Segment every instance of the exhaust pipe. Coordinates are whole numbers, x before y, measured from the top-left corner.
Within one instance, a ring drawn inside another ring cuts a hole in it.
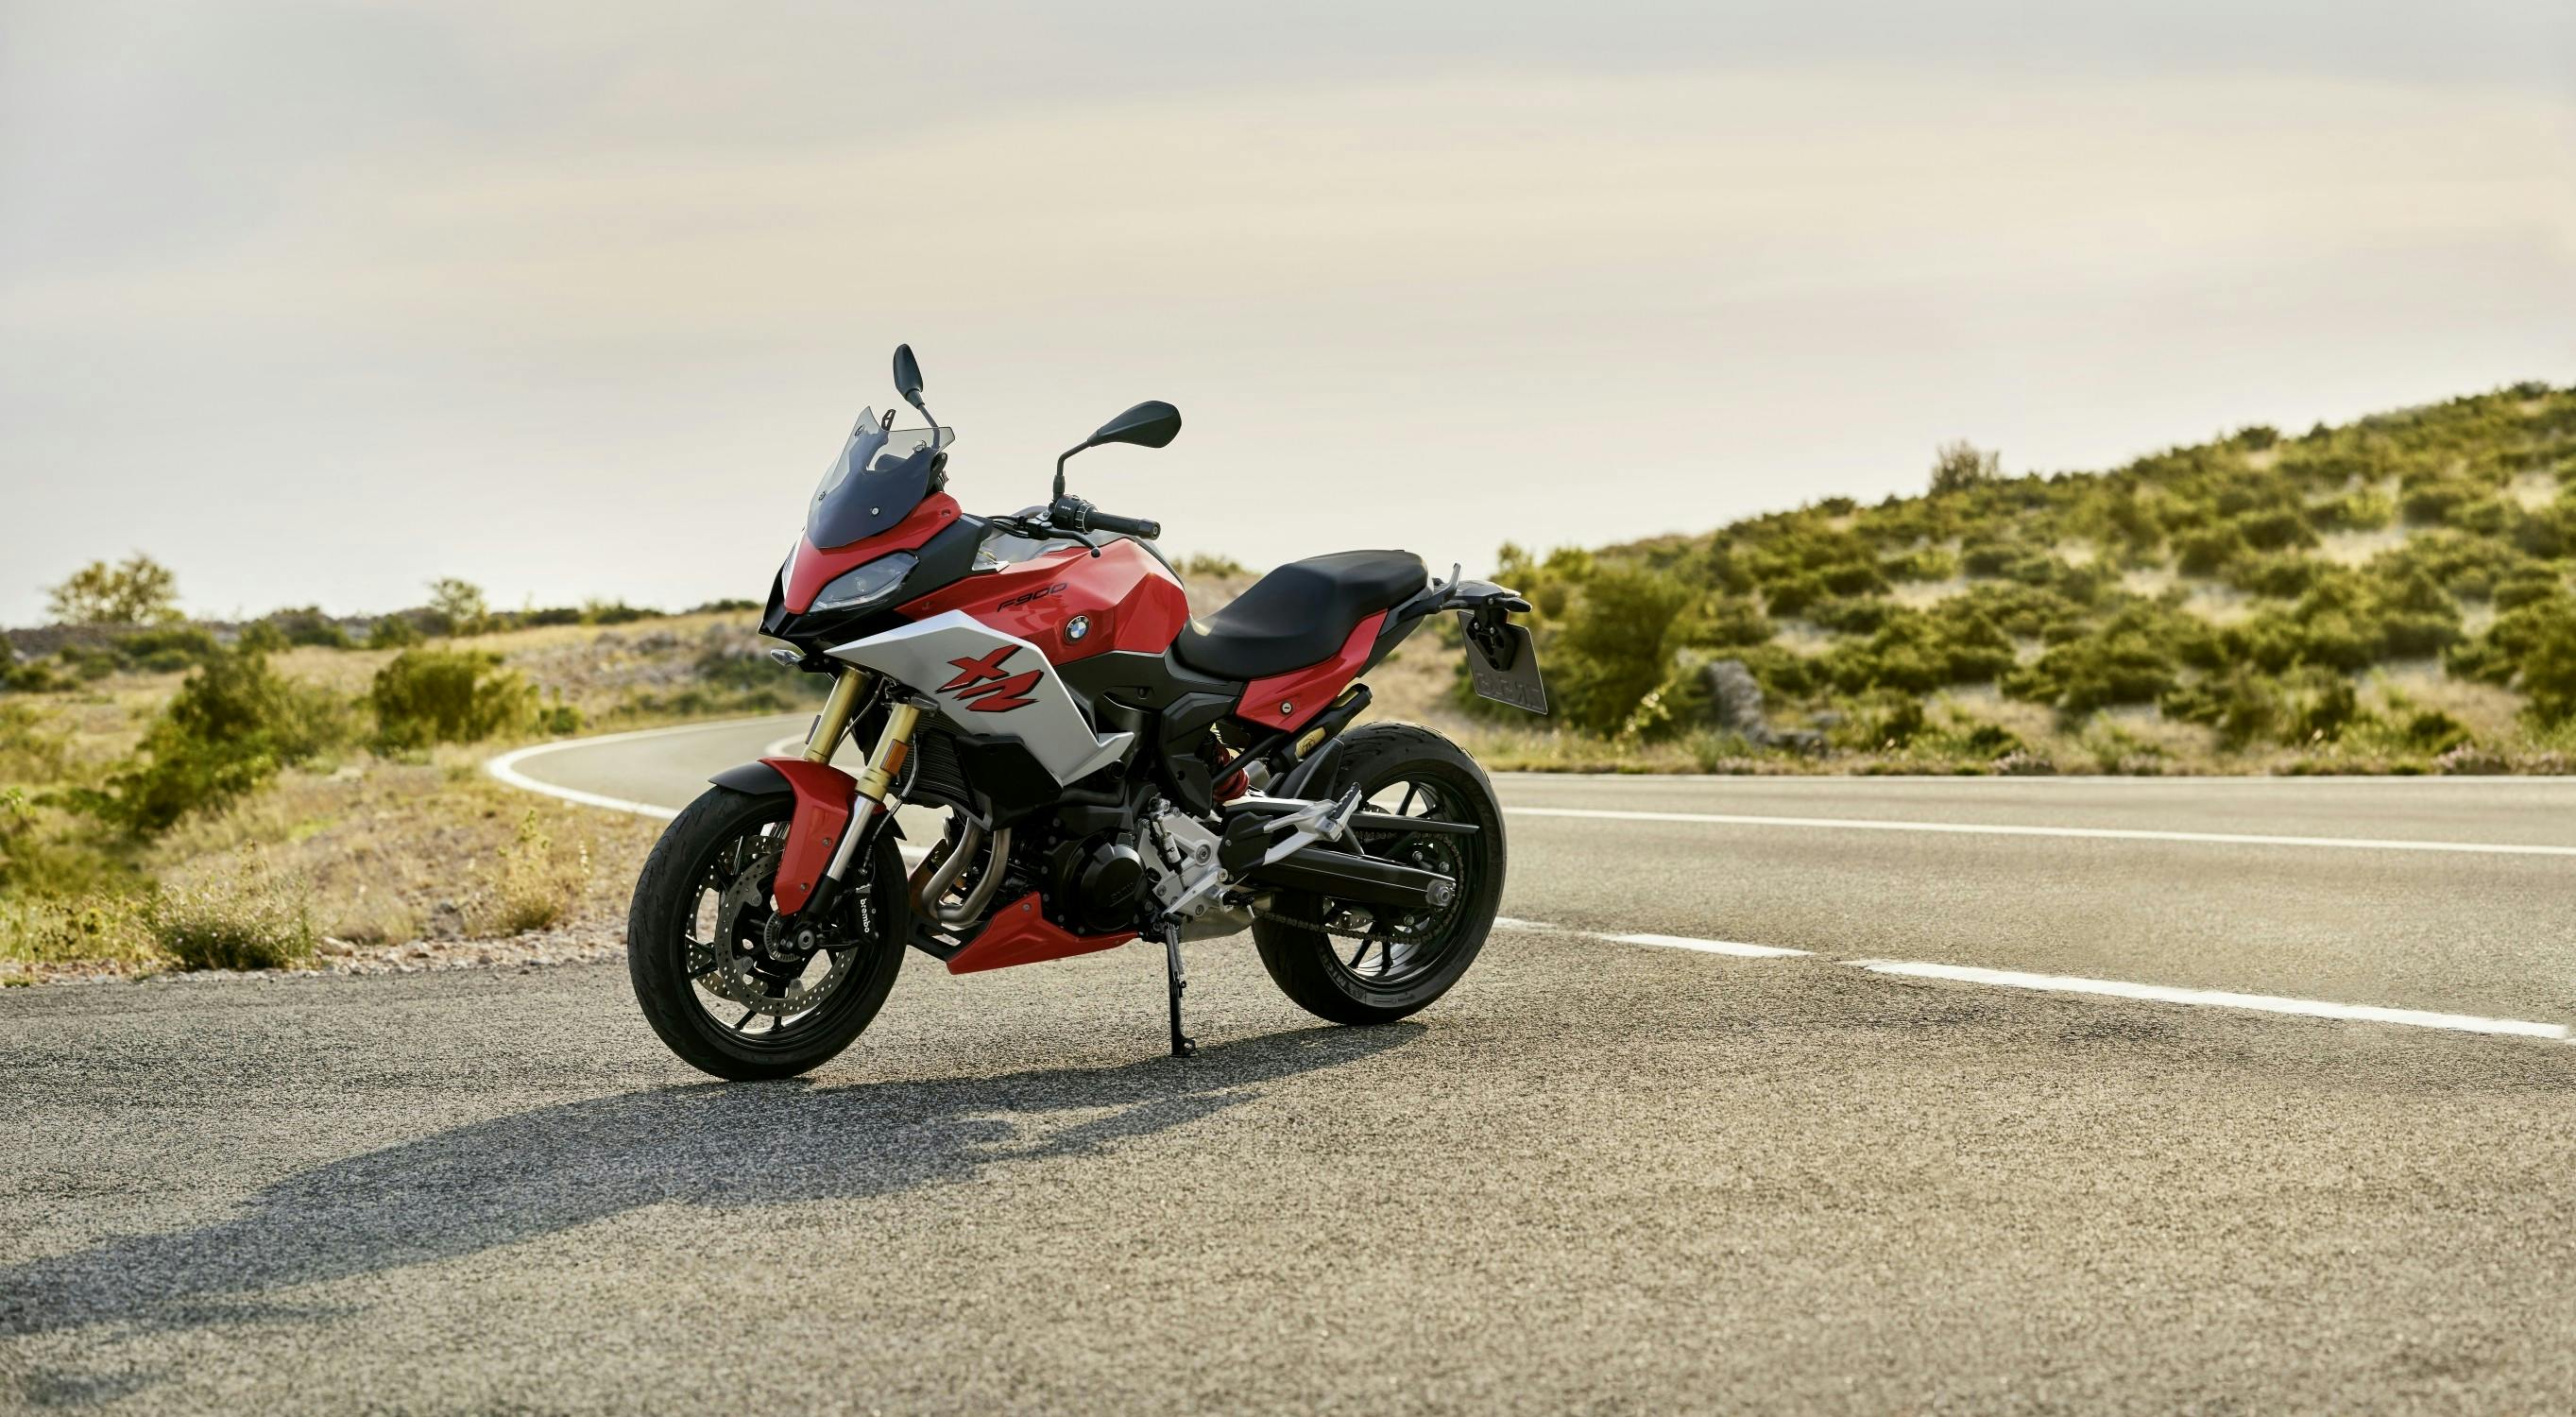
[[[962,830],[943,843],[947,854],[923,861],[910,878],[911,902],[915,910],[952,929],[975,921],[997,891],[1010,850],[1011,828],[1003,827],[994,832],[991,864],[962,901],[946,901],[946,894],[975,858],[985,835],[981,826],[971,820],[962,820]]]

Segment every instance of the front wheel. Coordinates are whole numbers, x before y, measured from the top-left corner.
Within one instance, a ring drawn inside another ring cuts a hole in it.
[[[1364,811],[1474,826],[1473,835],[1391,828],[1359,830],[1358,845],[1372,856],[1450,876],[1458,885],[1448,905],[1411,912],[1341,901],[1309,892],[1278,891],[1256,913],[1252,932],[1265,969],[1290,999],[1317,1017],[1348,1024],[1374,1024],[1403,1018],[1431,1004],[1457,982],[1480,951],[1499,907],[1507,857],[1500,810],[1485,774],[1463,750],[1426,727],[1385,722],[1364,726],[1343,735],[1343,756],[1332,796],[1360,788]]]
[[[795,800],[788,794],[753,795],[715,786],[675,819],[648,857],[629,913],[628,958],[636,998],[653,1030],[681,1059],[710,1074],[740,1081],[805,1073],[841,1052],[872,1020],[893,986],[901,963],[907,928],[903,867],[890,833],[880,832],[818,931],[788,928],[771,910],[771,895]]]

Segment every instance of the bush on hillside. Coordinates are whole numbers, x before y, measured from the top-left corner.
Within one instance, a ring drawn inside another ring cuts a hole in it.
[[[376,716],[378,742],[388,749],[421,749],[438,742],[474,742],[529,724],[537,708],[533,689],[522,676],[501,666],[499,656],[484,651],[411,649],[399,654],[376,674],[369,696]]]
[[[266,617],[265,623],[274,628],[288,645],[344,649],[354,648],[355,643],[338,621],[325,614],[316,606],[278,610]]]
[[[140,756],[112,775],[104,789],[75,793],[74,803],[138,835],[162,832],[188,814],[220,807],[257,787],[284,767],[304,762],[347,739],[346,706],[325,691],[278,676],[255,648],[217,648],[181,687],[144,735]]]

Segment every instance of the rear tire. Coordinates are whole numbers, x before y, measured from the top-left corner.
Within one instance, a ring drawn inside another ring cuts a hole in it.
[[[678,1057],[704,1072],[731,1080],[772,1079],[804,1073],[842,1052],[873,1019],[893,986],[901,965],[908,929],[904,872],[891,833],[880,832],[834,904],[837,949],[815,951],[803,965],[775,965],[806,987],[838,969],[819,1001],[800,1011],[781,1010],[764,1018],[758,993],[725,995],[709,969],[712,962],[753,961],[751,948],[736,941],[765,921],[774,865],[754,880],[739,864],[781,838],[795,803],[791,794],[754,795],[714,786],[675,819],[654,848],[639,879],[628,926],[628,963],[638,1003],[656,1034]],[[708,927],[725,905],[708,901],[739,883],[738,898],[758,900],[738,907],[735,939]],[[744,1023],[730,1027],[708,1011],[720,1003],[728,1012],[749,997]]]
[[[1459,877],[1460,891],[1449,907],[1408,919],[1421,926],[1415,937],[1375,940],[1381,963],[1371,972],[1372,935],[1354,941],[1291,922],[1337,923],[1350,918],[1350,909],[1310,892],[1277,891],[1264,909],[1286,920],[1255,918],[1253,933],[1260,957],[1274,982],[1301,1008],[1330,1021],[1359,1026],[1406,1018],[1437,1000],[1463,975],[1481,949],[1499,906],[1507,859],[1501,814],[1487,776],[1466,752],[1429,729],[1409,724],[1379,722],[1342,734],[1343,758],[1330,792],[1336,796],[1358,786],[1370,810],[1393,810],[1407,785],[1436,800],[1423,814],[1476,825],[1473,836],[1372,834],[1361,839],[1371,855],[1450,852],[1423,860]]]

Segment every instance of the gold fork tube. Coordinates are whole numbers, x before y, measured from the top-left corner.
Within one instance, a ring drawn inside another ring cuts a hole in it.
[[[806,761],[827,765],[835,753],[873,677],[868,671],[850,667],[837,677],[813,726],[801,754]]]
[[[857,795],[873,803],[883,803],[909,751],[910,743],[922,710],[910,702],[897,702],[889,707],[887,719],[866,767],[857,780]]]
[[[889,707],[887,719],[864,771],[858,776],[851,816],[841,841],[825,873],[832,881],[842,880],[871,816],[889,803],[892,784],[909,751],[910,742],[921,715],[920,707],[900,700]]]

